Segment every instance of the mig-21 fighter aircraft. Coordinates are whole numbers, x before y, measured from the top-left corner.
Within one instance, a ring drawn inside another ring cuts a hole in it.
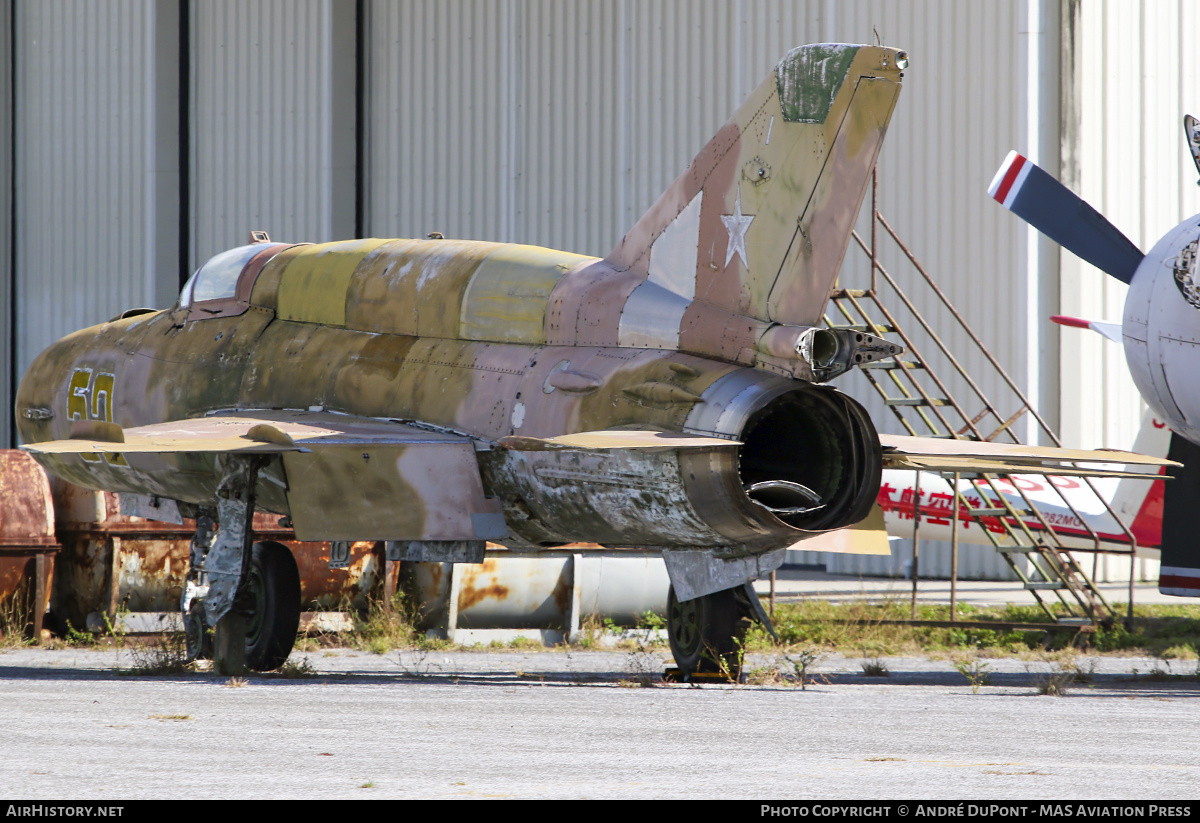
[[[527,553],[576,541],[662,552],[672,582],[667,635],[683,674],[728,665],[736,672],[739,631],[761,607],[746,584],[781,564],[787,545],[864,519],[877,496],[884,461],[927,469],[1010,465],[1078,472],[1075,461],[1115,462],[1116,455],[949,441],[881,440],[861,405],[824,383],[863,362],[897,355],[900,347],[876,336],[819,326],[900,89],[908,56],[897,48],[815,44],[790,51],[654,205],[603,260],[532,246],[450,239],[355,240],[317,244],[276,243],[263,234],[204,263],[168,311],[135,310],[57,342],[37,358],[22,381],[16,403],[21,441],[49,471],[74,483],[146,501],[149,516],[169,504],[199,522],[182,609],[194,651],[212,626],[218,665],[266,669],[280,665],[292,649],[300,607],[295,562],[280,544],[252,542],[249,523],[256,508],[284,515],[300,540],[384,540],[391,559],[480,562],[487,540]]]

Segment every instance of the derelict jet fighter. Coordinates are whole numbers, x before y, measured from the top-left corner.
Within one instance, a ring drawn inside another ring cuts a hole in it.
[[[1087,326],[1122,344],[1133,380],[1146,403],[1173,432],[1168,457],[1183,464],[1176,480],[1166,485],[1162,523],[1160,590],[1166,594],[1200,598],[1200,554],[1195,539],[1195,508],[1200,492],[1200,332],[1200,215],[1193,215],[1168,232],[1145,254],[1092,207],[1028,159],[1014,151],[1008,154],[989,187],[989,195],[1054,241],[1129,287],[1121,325],[1055,317],[1062,324]],[[1183,121],[1186,144],[1200,173],[1200,123],[1188,114]]]
[[[216,627],[217,658],[235,664],[243,645],[252,668],[277,667],[291,650],[299,610],[294,561],[278,544],[251,544],[249,519],[256,508],[287,516],[300,540],[386,540],[390,559],[479,562],[489,539],[526,552],[577,541],[662,551],[672,581],[668,633],[677,664],[686,674],[734,659],[739,627],[759,604],[744,586],[782,562],[787,545],[862,520],[877,496],[884,458],[928,468],[1017,463],[1022,466],[1114,457],[1005,447],[999,458],[983,444],[882,443],[861,405],[823,383],[861,363],[899,353],[900,347],[869,334],[818,327],[900,89],[906,53],[881,46],[819,45],[794,48],[604,260],[531,246],[455,240],[359,240],[311,245],[274,243],[265,236],[212,258],[193,275],[170,311],[134,311],[63,339],[38,357],[23,380],[16,400],[21,438],[49,471],[74,483],[140,497],[153,518],[171,501],[198,522],[189,586],[181,604],[195,647],[206,625]]]

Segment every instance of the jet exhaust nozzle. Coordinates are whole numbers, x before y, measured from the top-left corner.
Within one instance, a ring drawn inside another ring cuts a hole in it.
[[[819,497],[814,491],[799,483],[783,480],[771,480],[752,484],[746,487],[746,491],[751,500],[775,514],[791,515],[812,512],[824,507]]]

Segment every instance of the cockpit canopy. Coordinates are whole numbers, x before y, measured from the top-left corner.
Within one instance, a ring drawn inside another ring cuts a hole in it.
[[[185,309],[196,303],[215,300],[231,300],[237,298],[241,276],[251,260],[269,250],[277,252],[289,245],[281,243],[254,243],[225,251],[214,256],[195,272],[183,287],[180,298],[180,306]],[[275,254],[267,252],[267,259]]]

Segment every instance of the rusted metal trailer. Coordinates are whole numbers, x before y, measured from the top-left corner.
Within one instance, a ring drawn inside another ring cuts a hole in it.
[[[112,627],[134,634],[180,629],[179,609],[195,522],[183,518],[178,524],[122,513],[119,494],[85,489],[63,483],[55,495],[58,535],[62,545],[51,611],[66,625],[95,632]],[[259,512],[254,519],[255,541],[280,543],[295,556],[301,579],[302,629],[341,630],[353,625],[344,611],[366,611],[371,595],[386,596],[383,578],[387,567],[382,542],[350,543],[345,562],[331,569],[329,543],[295,541],[292,529],[280,525],[279,517]]]
[[[40,638],[54,578],[54,558],[60,549],[55,536],[53,506],[50,486],[46,473],[29,455],[19,450],[0,450],[0,634],[18,632]]]

